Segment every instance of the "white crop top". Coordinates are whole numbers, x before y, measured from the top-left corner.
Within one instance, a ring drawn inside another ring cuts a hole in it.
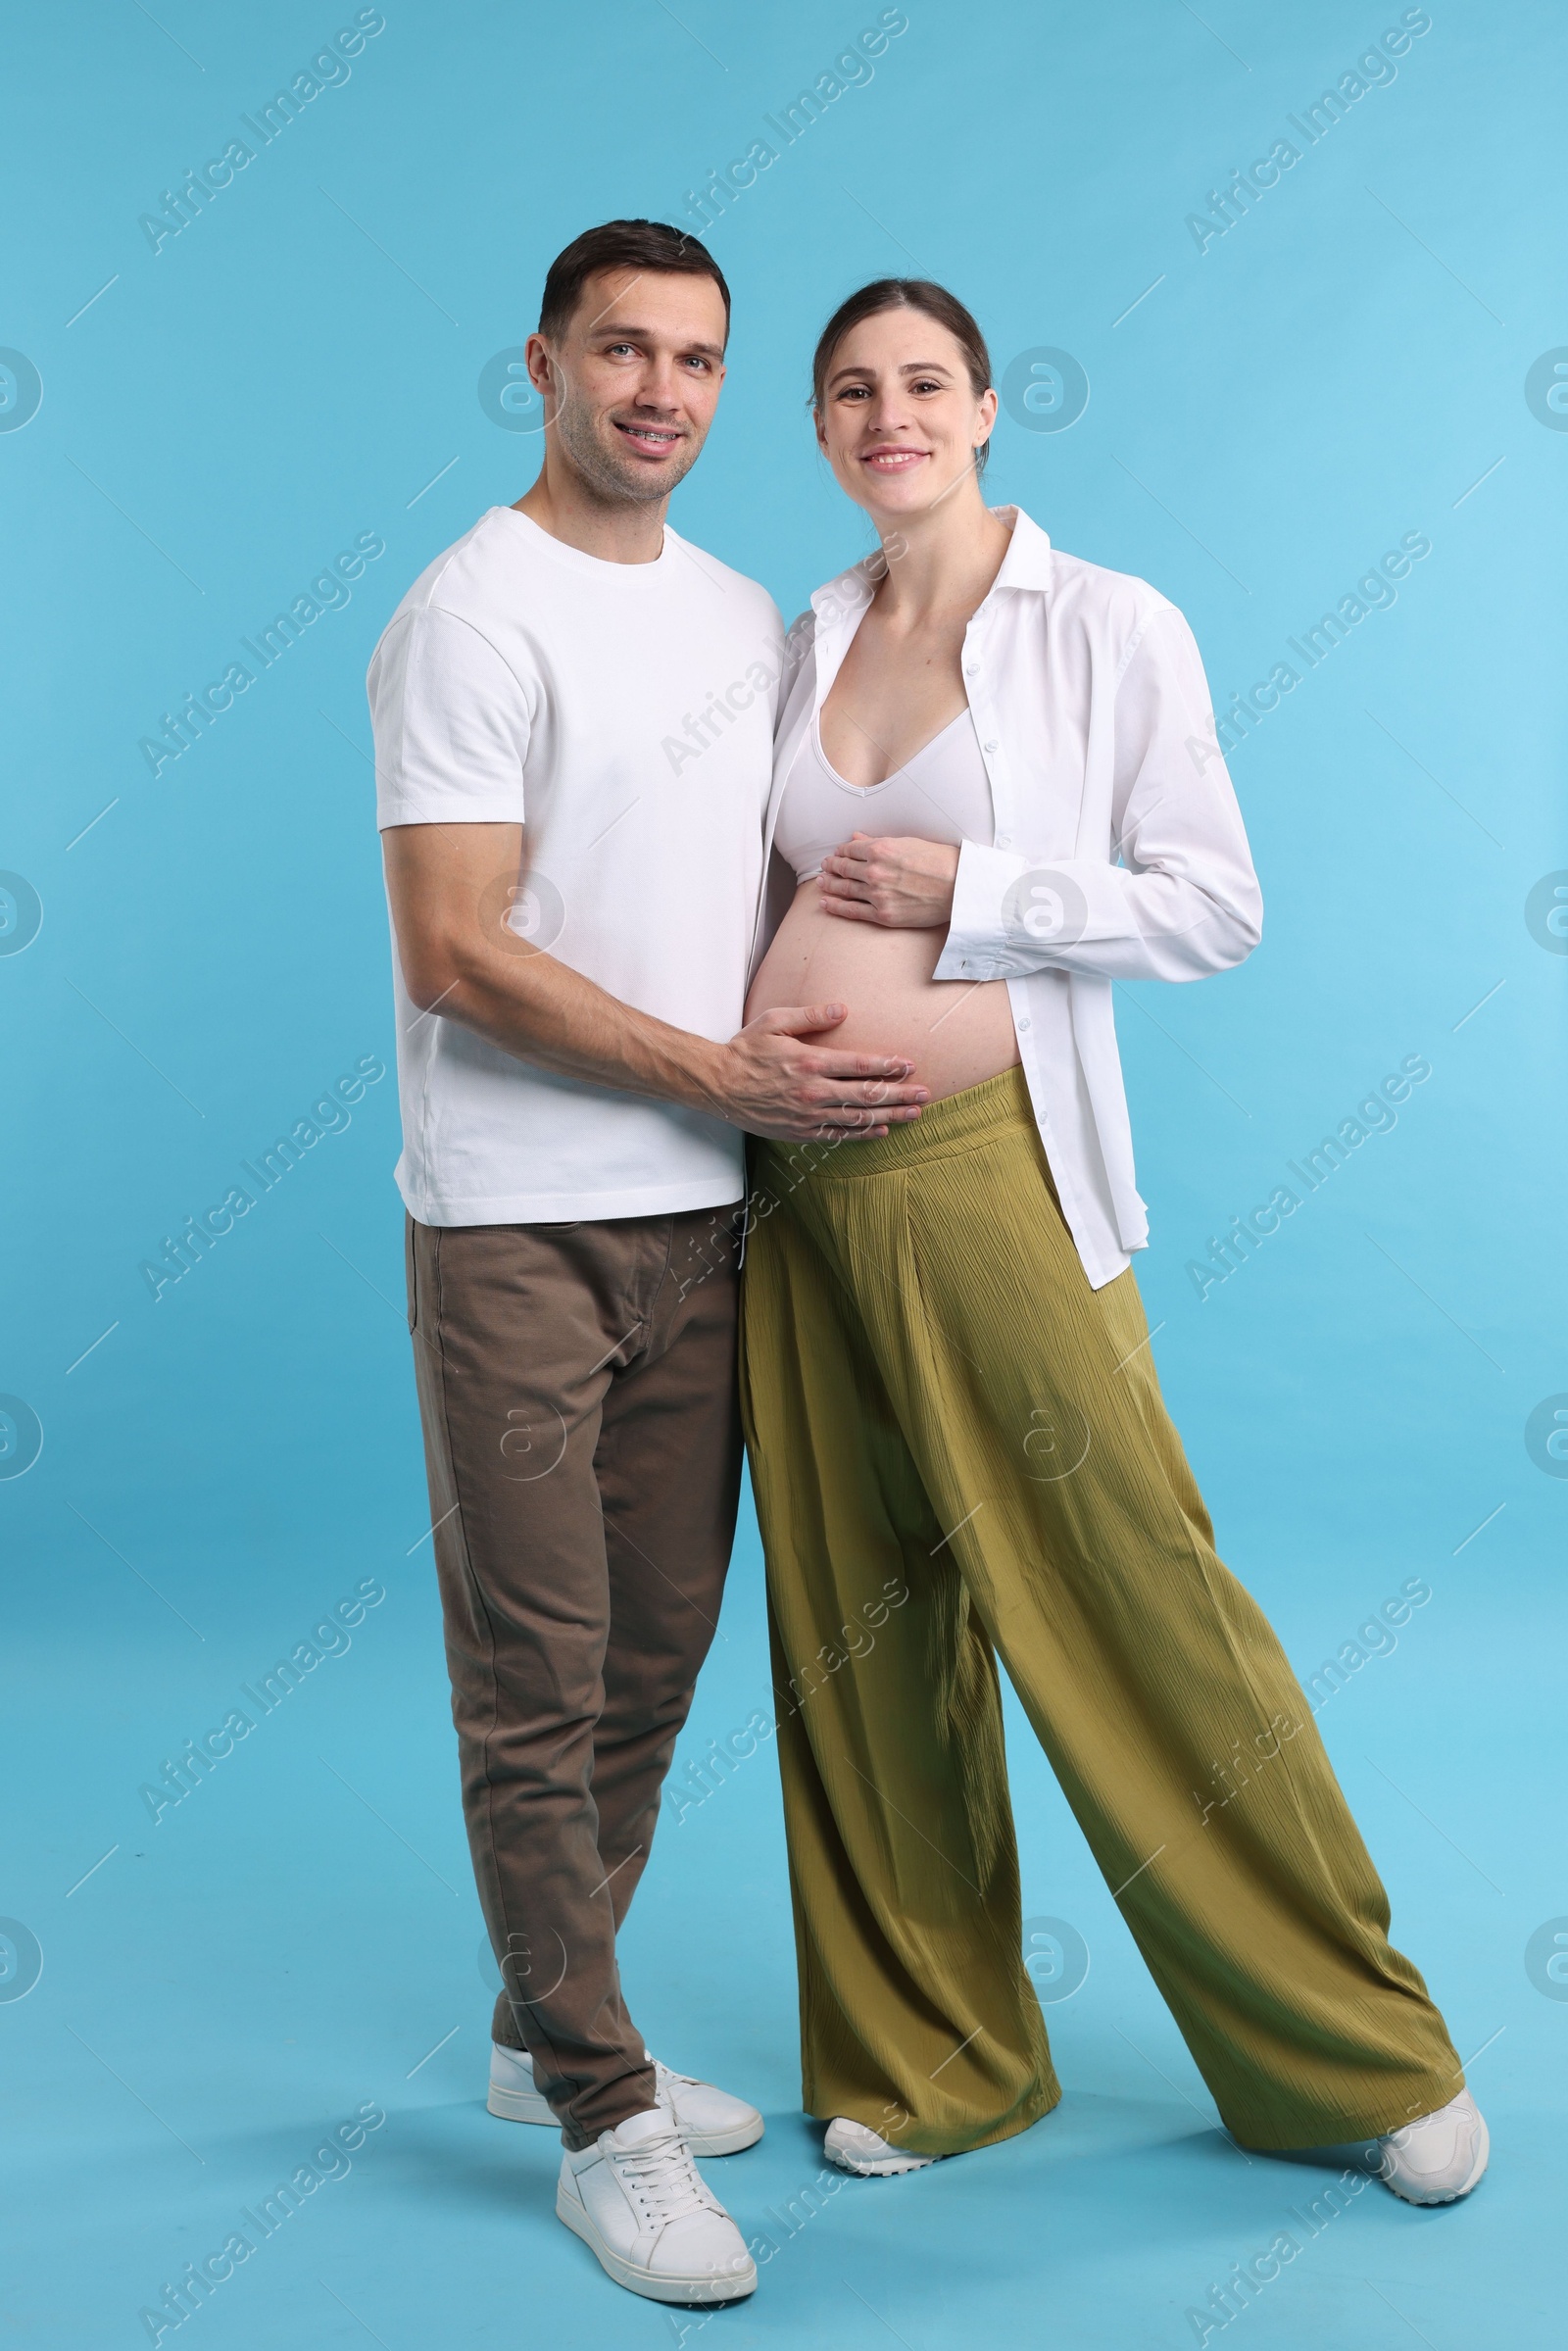
[[[992,847],[995,821],[990,783],[967,708],[901,767],[875,786],[856,787],[842,779],[824,756],[817,719],[805,730],[783,790],[773,838],[777,851],[794,868],[800,884],[819,874],[824,857],[858,831],[876,837],[920,838],[957,846],[966,840]]]

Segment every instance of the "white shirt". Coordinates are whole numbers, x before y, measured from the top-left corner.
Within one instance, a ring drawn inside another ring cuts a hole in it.
[[[781,617],[765,590],[666,531],[656,563],[607,563],[558,541],[517,511],[498,506],[421,574],[389,622],[368,667],[380,824],[523,823],[527,877],[498,872],[484,910],[636,1009],[717,1042],[739,1028],[761,875],[773,724],[783,664]],[[572,1221],[662,1214],[728,1203],[744,1193],[744,1138],[706,1114],[549,1073],[513,1056],[436,1009],[420,1014],[404,987],[393,937],[403,1140],[396,1180],[411,1214],[433,1225]]]
[[[1017,509],[997,509],[1012,540],[993,587],[968,622],[962,650],[963,682],[992,786],[994,843],[963,841],[948,938],[933,977],[942,982],[1006,979],[1022,1066],[1062,1209],[1092,1287],[1103,1287],[1147,1245],[1148,1215],[1139,1194],[1111,1004],[1113,979],[1190,980],[1239,964],[1260,938],[1261,900],[1234,792],[1220,752],[1200,658],[1183,615],[1148,584],[1053,550],[1045,533]],[[790,635],[796,666],[780,720],[767,840],[804,730],[813,725],[875,588],[872,570],[861,563],[820,590]],[[772,886],[754,962],[787,895]]]

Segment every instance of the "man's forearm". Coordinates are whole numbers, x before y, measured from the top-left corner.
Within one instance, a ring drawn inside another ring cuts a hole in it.
[[[692,1108],[749,1132],[788,1141],[820,1135],[873,1135],[917,1112],[927,1095],[902,1058],[845,1052],[810,1042],[845,1020],[842,1003],[775,1008],[726,1041],[715,1041],[670,1025],[625,1004],[574,969],[525,941],[500,916],[502,884],[508,910],[517,896],[521,827],[478,822],[464,825],[389,827],[383,835],[389,899],[406,991],[417,1008],[413,1025],[428,1017],[451,1018],[516,1059],[566,1078]]]
[[[672,1102],[721,1117],[726,1114],[717,1080],[724,1047],[635,1009],[548,954],[524,951],[514,958],[485,958],[485,964],[462,971],[424,1014],[453,1019],[515,1057],[556,1073],[618,1091]]]

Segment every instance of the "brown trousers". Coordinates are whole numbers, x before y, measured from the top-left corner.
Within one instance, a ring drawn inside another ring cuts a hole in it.
[[[648,1858],[664,1776],[715,1627],[738,1508],[740,1439],[735,1379],[735,1210],[574,1224],[407,1229],[409,1299],[466,1818],[480,1899],[505,1986],[492,2023],[495,2039],[526,2050],[571,2148],[654,2104],[654,2077],[620,1990],[614,1938]]]

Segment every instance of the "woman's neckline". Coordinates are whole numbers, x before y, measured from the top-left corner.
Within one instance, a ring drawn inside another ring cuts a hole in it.
[[[879,793],[907,773],[910,767],[964,721],[972,719],[972,710],[966,705],[944,726],[906,758],[902,764],[876,783],[862,786],[855,784],[844,778],[829,759],[822,743],[820,727],[820,710],[813,714],[811,728],[813,746],[818,760],[829,777],[846,792],[864,797]]]

